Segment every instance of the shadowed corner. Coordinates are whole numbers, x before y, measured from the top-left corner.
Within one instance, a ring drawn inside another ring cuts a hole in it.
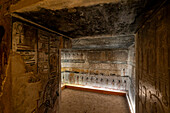
[[[3,26],[0,26],[0,44],[2,40],[2,36],[3,37],[5,33],[5,30]]]

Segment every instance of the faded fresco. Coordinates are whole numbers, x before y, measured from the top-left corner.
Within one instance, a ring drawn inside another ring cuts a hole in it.
[[[73,68],[81,70],[98,71],[98,73],[102,73],[106,75],[110,75],[112,74],[120,76],[124,76],[127,75],[128,74],[127,71],[128,66],[127,62],[128,58],[128,51],[126,50],[121,50],[117,49],[119,50],[63,50],[61,54],[61,59],[62,67],[65,68]],[[120,72],[124,69],[125,69],[125,71],[124,75]]]
[[[60,43],[59,37],[61,36],[52,35],[50,38],[50,74],[51,76],[55,76],[58,70],[57,71],[58,67],[58,62],[59,64],[58,59],[59,58],[58,54]],[[59,38],[56,38],[57,37]]]
[[[12,46],[12,51],[17,53],[21,55],[26,65],[26,68],[28,72],[32,72],[36,73],[37,71],[37,64],[36,66],[37,62],[37,36],[36,38],[37,29],[36,29],[33,27],[31,27],[27,25],[23,24],[19,22],[15,22],[13,25],[13,29]]]
[[[49,40],[48,33],[41,30],[39,30],[38,35],[38,73],[41,74],[48,74],[49,70]]]
[[[13,55],[12,60],[12,75],[13,79],[12,84],[12,91],[13,96],[12,96],[14,103],[14,113],[23,112],[28,113],[32,112],[37,113],[54,113],[58,112],[59,108],[58,105],[60,92],[59,91],[60,66],[60,48],[70,47],[70,45],[65,45],[67,44],[69,40],[59,35],[54,34],[31,26],[26,24],[17,21],[13,23],[12,42],[12,49]],[[31,93],[31,96],[27,95],[23,95],[26,93],[27,94]],[[22,106],[18,106],[18,105],[22,103]],[[28,103],[33,103],[30,105],[26,104]],[[15,70],[21,70],[16,72],[15,71]],[[21,93],[17,94],[19,93],[17,92],[23,92]],[[17,59],[19,60],[14,60]],[[25,88],[22,87],[24,86]],[[34,89],[36,90],[31,90]]]
[[[58,109],[58,105],[59,87],[59,66],[60,68],[59,61],[59,50],[60,40],[56,37],[58,36],[51,34],[43,32],[45,31],[41,31],[39,32],[39,36],[38,47],[39,45],[38,54],[39,54],[38,61],[38,67],[39,73],[43,74],[45,74],[41,77],[44,78],[43,76],[47,76],[48,74],[48,81],[44,80],[46,81],[46,85],[44,86],[44,90],[42,93],[42,97],[39,102],[39,108],[38,108],[40,113],[43,112],[41,113],[47,112],[52,113],[56,113]]]

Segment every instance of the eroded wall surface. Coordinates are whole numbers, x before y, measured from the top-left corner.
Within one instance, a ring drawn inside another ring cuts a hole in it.
[[[18,21],[14,19],[12,33],[12,49],[10,63],[11,63],[10,67],[11,69],[10,73],[12,77],[12,107],[13,113],[29,113],[33,112],[42,113],[55,113],[59,111],[59,97],[60,93],[59,89],[60,85],[60,72],[61,68],[60,59],[60,48],[65,48],[69,47],[70,40],[63,37],[32,26]]]
[[[113,74],[117,75],[124,76],[128,74],[127,71],[128,50],[63,50],[61,56],[62,68],[67,68],[74,69],[69,71],[74,71],[74,70],[79,72],[84,71],[95,73],[99,73],[98,74],[102,73],[106,75]]]
[[[137,86],[139,89],[137,92],[137,113],[169,113],[170,111],[170,31],[170,4],[167,2],[164,6],[147,21],[139,31],[136,38],[137,42],[137,46],[136,53],[137,57],[136,64],[137,71],[136,69],[137,79]]]
[[[18,0],[0,0],[0,26],[5,29],[4,30],[0,29],[0,113],[10,113],[11,111],[11,76],[9,74],[8,67],[9,69],[8,63],[9,65],[9,59],[11,40],[11,16],[7,13],[9,13],[9,8],[11,4],[15,4]],[[5,35],[2,35],[3,34]]]

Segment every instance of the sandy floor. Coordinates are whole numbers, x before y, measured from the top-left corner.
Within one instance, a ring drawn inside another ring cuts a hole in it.
[[[126,97],[119,96],[115,95],[108,95],[95,93],[82,91],[68,89],[64,89],[62,92],[61,103],[61,109],[60,107],[61,113],[130,113],[129,111],[128,104],[126,98]]]

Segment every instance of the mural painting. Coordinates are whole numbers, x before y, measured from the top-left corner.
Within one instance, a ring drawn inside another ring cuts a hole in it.
[[[18,22],[14,22],[13,25],[13,31],[12,44],[12,48],[13,52],[17,53],[21,55],[26,65],[26,68],[27,72],[32,72],[36,73],[37,71],[37,55],[36,57],[37,53],[37,42],[36,38],[37,39],[36,35],[37,31],[34,27],[31,27],[22,23]]]
[[[28,88],[34,88],[32,87],[41,88],[39,89],[34,91],[32,99],[30,99],[29,97],[25,97],[21,94],[19,94],[25,98],[23,99],[25,99],[29,98],[30,103],[34,104],[34,109],[30,108],[31,112],[46,113],[56,113],[58,110],[59,94],[60,62],[60,58],[59,54],[60,54],[59,48],[63,47],[67,47],[67,41],[68,39],[65,40],[62,36],[49,32],[43,30],[23,23],[18,21],[14,21],[16,22],[13,22],[12,41],[12,53],[15,55],[21,56],[20,58],[21,63],[22,61],[25,63],[22,63],[24,68],[25,68],[21,75],[16,75],[15,80],[19,80],[24,77],[26,81],[28,77],[28,83],[22,82],[17,82],[17,87],[19,87],[23,85],[27,87],[27,86],[32,85]],[[27,108],[25,107],[19,107],[14,111],[20,112],[24,111],[25,112],[30,112],[25,110],[21,108]],[[14,96],[13,99],[16,100],[16,106],[17,106],[18,102],[22,102],[22,98],[18,99],[20,98]],[[18,89],[15,89],[15,87],[13,87],[13,91],[14,91],[13,95],[16,95]],[[19,89],[23,92],[27,91],[24,87],[24,89]],[[26,106],[27,102],[22,104],[22,106]],[[34,96],[38,94],[38,97]],[[16,84],[14,80],[13,82],[15,84]]]
[[[49,70],[49,40],[48,33],[41,30],[39,30],[38,35],[38,73],[41,74],[48,74]]]

